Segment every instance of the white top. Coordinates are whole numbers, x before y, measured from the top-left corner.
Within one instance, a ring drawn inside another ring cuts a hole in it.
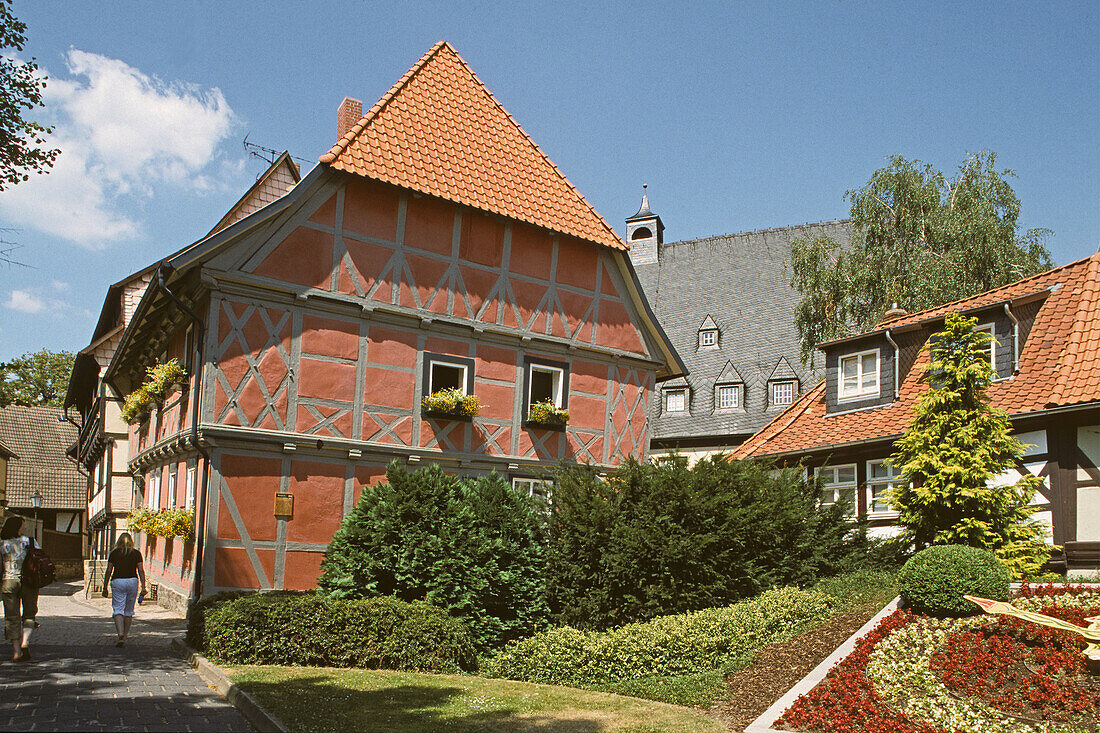
[[[3,580],[21,580],[22,567],[31,539],[25,536],[18,536],[11,539],[0,541],[0,554],[3,558]]]

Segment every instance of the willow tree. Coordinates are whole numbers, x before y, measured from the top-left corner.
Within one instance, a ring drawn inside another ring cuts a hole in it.
[[[1019,230],[1020,204],[1008,180],[1014,172],[995,169],[996,154],[985,151],[968,156],[951,179],[925,162],[894,156],[887,166],[874,172],[867,184],[844,195],[851,203],[852,238],[847,248],[825,235],[792,242],[792,285],[802,294],[794,317],[800,334],[802,361],[812,365],[815,346],[823,341],[873,328],[893,302],[911,312],[926,309],[992,289],[1051,268],[1051,258],[1043,240],[1050,233],[1043,229]]]
[[[1046,526],[1031,519],[1035,508],[1030,504],[1042,479],[1027,473],[1011,484],[999,480],[1023,453],[1024,447],[1012,434],[1007,412],[990,406],[986,391],[994,375],[988,359],[990,336],[986,331],[974,331],[976,320],[953,312],[946,317],[944,330],[935,334],[930,342],[931,362],[922,378],[931,385],[916,402],[912,419],[904,435],[895,444],[891,460],[905,480],[891,497],[905,535],[919,550],[934,544],[960,544],[992,550],[1015,578],[1034,576],[1048,557],[1050,548],[1043,540]]]

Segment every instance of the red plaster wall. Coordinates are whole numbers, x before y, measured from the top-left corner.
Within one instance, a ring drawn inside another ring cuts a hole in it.
[[[344,464],[309,461],[292,461],[289,488],[294,497],[294,515],[287,522],[287,540],[291,542],[311,542],[328,543],[340,525],[344,495]]]
[[[231,492],[246,531],[253,540],[274,540],[276,523],[273,514],[275,493],[279,490],[282,465],[281,459],[244,456],[224,454],[219,468],[225,483],[223,489]],[[217,536],[222,539],[240,539],[239,534],[223,498],[219,497],[220,504],[218,513]]]

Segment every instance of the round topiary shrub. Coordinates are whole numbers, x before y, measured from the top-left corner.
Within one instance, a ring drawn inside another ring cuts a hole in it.
[[[981,612],[976,605],[964,598],[964,594],[996,600],[1007,600],[1010,587],[1010,574],[993,553],[987,550],[960,545],[940,545],[930,547],[914,555],[902,568],[898,577],[899,593],[906,605],[914,610],[940,616],[963,616]]]

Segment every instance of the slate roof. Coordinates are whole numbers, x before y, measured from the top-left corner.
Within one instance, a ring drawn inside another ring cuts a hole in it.
[[[630,249],[530,138],[447,42],[439,41],[319,160],[330,167],[428,194],[623,251]]]
[[[1043,298],[1019,357],[1019,371],[1014,377],[995,382],[987,389],[991,404],[1019,417],[1053,408],[1081,406],[1095,408],[1100,419],[1100,251],[1090,257],[985,293],[888,322],[891,329],[922,328],[925,347],[928,335],[942,327],[942,316],[951,311],[965,312],[1015,299]],[[927,348],[923,347],[911,370],[903,376],[898,398],[890,404],[871,409],[826,416],[823,382],[733,452],[735,458],[764,455],[790,454],[835,448],[858,442],[893,439],[903,433],[919,395],[928,387],[920,378],[930,358]]]
[[[57,420],[60,408],[53,407],[30,407],[10,405],[0,409],[0,442],[9,447],[18,457],[8,462],[6,494],[9,508],[30,508],[32,493],[37,489],[43,498],[43,509],[83,510],[87,503],[87,479],[65,455],[67,448],[77,440],[77,429],[72,423]]]
[[[791,274],[786,267],[793,239],[826,235],[846,246],[850,238],[850,224],[843,220],[745,232],[658,245],[658,263],[635,265],[639,279],[658,318],[689,370],[686,382],[691,388],[690,413],[659,414],[659,400],[655,400],[652,437],[657,440],[709,436],[747,436],[759,429],[781,410],[767,405],[767,381],[775,375],[797,377],[802,391],[811,387],[819,377],[801,365],[793,312],[800,296],[790,285]],[[714,383],[727,380],[730,374],[738,374],[745,384],[745,410],[715,412]],[[709,316],[720,331],[717,349],[698,349],[698,331]]]

